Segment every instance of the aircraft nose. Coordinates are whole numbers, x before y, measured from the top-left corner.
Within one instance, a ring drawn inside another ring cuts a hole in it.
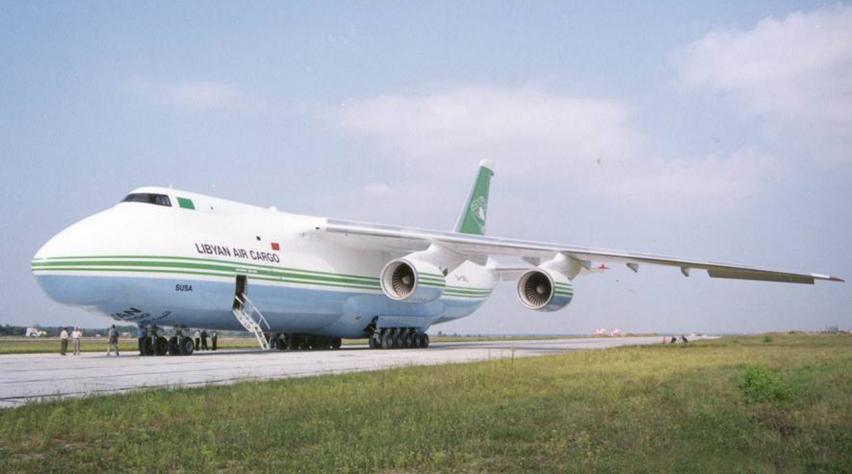
[[[46,242],[35,254],[31,263],[31,269],[39,286],[53,300],[63,304],[83,306],[97,305],[104,300],[105,295],[97,293],[94,286],[88,284],[79,271],[77,263],[98,254],[94,251],[98,242],[97,228],[95,215],[76,223],[61,231]]]

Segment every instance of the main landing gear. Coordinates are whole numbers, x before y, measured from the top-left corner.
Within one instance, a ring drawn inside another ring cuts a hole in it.
[[[312,335],[275,333],[269,336],[270,349],[274,348],[281,351],[288,350],[300,351],[309,350],[336,350],[341,347],[342,341],[340,337],[333,337]]]
[[[369,342],[370,348],[375,349],[424,348],[428,348],[430,343],[428,334],[422,333],[413,328],[383,328],[372,333]]]

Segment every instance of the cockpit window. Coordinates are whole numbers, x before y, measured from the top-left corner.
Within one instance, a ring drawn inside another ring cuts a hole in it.
[[[132,193],[127,195],[123,202],[139,202],[171,207],[171,203],[169,198],[167,195],[147,193]]]

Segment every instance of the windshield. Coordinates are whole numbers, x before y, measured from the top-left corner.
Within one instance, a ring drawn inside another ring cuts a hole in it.
[[[171,207],[171,203],[168,195],[148,193],[131,193],[124,198],[122,202],[138,202]]]

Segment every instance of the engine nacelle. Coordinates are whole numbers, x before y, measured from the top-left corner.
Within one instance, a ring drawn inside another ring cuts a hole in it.
[[[437,266],[431,263],[407,256],[390,262],[384,266],[380,278],[381,287],[385,295],[392,300],[415,303],[423,303],[433,301],[442,295],[445,285],[445,277]]]
[[[570,303],[573,297],[573,283],[563,274],[546,268],[538,267],[528,271],[521,276],[518,282],[518,295],[522,304],[529,309],[540,311],[556,311]]]

